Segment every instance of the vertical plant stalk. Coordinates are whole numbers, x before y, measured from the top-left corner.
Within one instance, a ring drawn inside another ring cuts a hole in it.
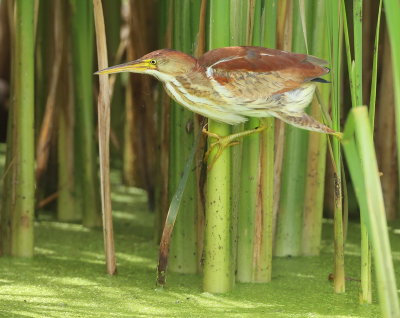
[[[385,107],[377,107],[376,121],[375,143],[379,169],[383,173],[381,181],[384,198],[385,208],[387,219],[391,221],[396,219],[398,213],[398,209],[399,197],[398,199],[399,183],[397,170],[396,151],[397,153],[396,145],[395,102],[393,80],[393,70],[392,59],[390,49],[389,34],[385,31],[382,58],[383,62],[379,87],[379,99],[378,104]]]
[[[114,153],[118,158],[122,158],[122,154],[119,147],[115,147],[123,140],[124,134],[124,130],[119,128],[124,125],[124,116],[120,115],[124,113],[125,94],[121,83],[122,77],[114,75],[112,80],[110,76],[111,115],[110,121],[111,147],[111,157]],[[124,41],[126,45],[125,39],[121,39],[121,0],[107,0],[102,1],[106,28],[107,46],[109,61],[114,65],[122,63],[118,59],[119,48]],[[117,139],[117,143],[112,141]]]
[[[372,133],[373,131],[374,133],[375,116],[376,100],[377,86],[378,68],[378,64],[380,31],[380,26],[382,7],[382,0],[380,0],[379,5],[377,21],[375,37],[374,45],[374,49],[372,70],[370,94],[369,115],[371,126]]]
[[[201,135],[198,148],[195,159],[196,165],[197,202],[197,247],[198,267],[198,271],[201,272],[203,268],[202,264],[202,260],[204,245],[204,236],[205,214],[205,197],[204,193],[206,174],[204,160],[203,160],[207,143],[207,139],[205,135]],[[197,58],[205,53],[206,43],[207,4],[207,0],[201,0],[199,23],[199,27],[197,35],[196,48],[193,55]],[[194,123],[194,131],[201,131],[206,120],[204,117],[195,114]]]
[[[251,281],[252,263],[252,255],[254,224],[254,217],[256,185],[256,178],[258,166],[256,156],[250,149],[254,147],[255,144],[258,148],[258,143],[253,141],[259,137],[254,135],[255,138],[245,138],[237,145],[231,148],[231,187],[230,192],[231,198],[232,258],[232,264],[236,273],[236,281],[247,282]],[[249,34],[248,30],[250,26],[248,21],[249,17],[250,5],[249,1],[230,0],[229,14],[230,18],[229,30],[231,35],[229,45],[251,45],[248,41]],[[235,125],[231,127],[231,133],[237,133],[258,125],[258,119],[249,118],[249,121],[244,124]],[[248,162],[254,162],[251,167]]]
[[[257,199],[258,191],[259,159],[260,134],[254,134],[244,138],[239,146],[232,149],[232,204],[235,216],[237,220],[237,236],[236,279],[240,282],[253,282],[254,258],[254,250],[256,222]],[[254,25],[254,14],[261,15],[260,11],[256,13],[251,9],[250,2],[233,0],[230,6],[231,22],[230,20],[231,40],[230,45],[252,45],[251,39],[254,32],[248,33]],[[255,118],[251,118],[244,125],[244,130],[250,130],[259,126],[259,119]],[[234,128],[235,133],[243,130],[243,125],[239,125]],[[260,31],[259,24],[255,27]]]
[[[256,224],[255,231],[256,235],[254,245],[254,269],[253,273],[254,281],[259,282],[270,282],[272,275],[273,232],[274,233],[273,225],[274,193],[274,168],[275,164],[274,160],[275,152],[275,120],[272,116],[271,118],[265,118],[261,120],[262,125],[267,127],[261,132],[260,141],[258,188],[258,195],[256,214]],[[264,47],[274,48],[276,45],[277,17],[277,0],[269,0],[264,3],[264,7],[262,12],[260,12],[261,16],[261,37],[260,41]]]
[[[286,126],[283,122],[278,120],[276,123],[275,143],[276,149],[274,168],[274,200],[273,223],[273,239],[275,244],[276,238],[276,231],[277,227],[278,213],[280,206],[281,187],[283,159],[284,155]],[[282,50],[291,51],[292,49],[292,39],[293,27],[292,29],[293,19],[292,0],[284,0],[278,2],[277,15],[277,48]]]
[[[171,100],[165,90],[160,86],[159,88],[161,93],[159,114],[160,112],[160,158],[164,159],[159,161],[160,166],[159,193],[159,208],[158,215],[155,221],[156,225],[155,234],[156,243],[160,241],[165,221],[166,220],[169,207],[169,183],[170,179],[169,172],[170,135],[170,123]],[[160,13],[160,20],[163,27],[162,39],[160,41],[160,47],[172,47],[173,17],[173,2],[169,0],[164,0],[161,2]]]
[[[230,149],[226,149],[214,164],[212,168],[207,174],[206,197],[205,245],[204,248],[204,270],[203,287],[206,292],[220,293],[229,291],[232,287],[233,283],[232,258],[231,251],[230,177],[231,169]],[[210,0],[209,49],[226,46],[229,45],[229,29],[225,26],[229,26],[229,7],[228,2],[224,2],[217,0]],[[230,132],[230,127],[226,124],[222,124],[209,119],[208,128],[210,132],[215,133],[221,136],[227,136]],[[216,154],[214,150],[210,155],[208,160],[208,164],[212,163]]]
[[[63,32],[62,9],[62,5],[60,0],[54,0],[53,17],[54,15],[53,24],[54,30],[52,43],[54,46],[54,58],[51,70],[51,78],[49,86],[49,92],[47,98],[44,116],[41,127],[37,144],[36,153],[36,182],[39,183],[39,181],[46,169],[50,152],[50,143],[54,128],[54,120],[56,109],[56,96],[58,84],[60,76],[61,65],[63,53]]]
[[[197,213],[195,172],[191,171],[189,175],[187,184],[182,198],[181,207],[181,213],[178,214],[174,231],[172,235],[170,264],[169,267],[172,271],[184,273],[197,273],[197,238],[196,227]],[[170,188],[171,194],[175,192],[180,181],[182,173],[182,167],[184,166],[194,141],[193,126],[194,114],[174,102],[174,117],[175,124],[171,125],[172,139],[172,146],[170,160],[171,165],[170,176],[175,180],[174,185]],[[191,33],[191,26],[198,30],[198,21],[199,15],[191,16],[191,2],[187,1],[174,2],[174,48],[192,55],[195,39]]]
[[[107,273],[111,275],[115,275],[117,270],[116,263],[113,230],[111,201],[109,167],[109,148],[110,126],[110,101],[108,75],[100,75],[100,89],[98,101],[98,119],[99,143],[100,165],[101,189],[102,212],[103,218],[103,227],[104,241],[106,260]],[[100,0],[93,0],[94,10],[94,15],[96,34],[96,38],[98,58],[98,66],[100,70],[108,67],[108,63],[106,37],[102,5]]]
[[[360,205],[367,206],[361,210],[367,227],[373,249],[375,269],[380,305],[383,317],[394,318],[400,316],[400,310],[397,290],[390,245],[388,234],[384,208],[383,198],[378,169],[373,142],[372,133],[369,121],[367,107],[356,107],[352,109],[346,124],[343,142],[343,146],[351,174],[353,182],[357,188],[361,189],[358,193],[358,198]]]
[[[354,0],[353,4],[354,48],[354,60],[351,59],[351,49],[350,47],[347,20],[344,1],[342,1],[342,12],[344,20],[345,40],[350,83],[351,87],[352,107],[363,106],[363,96],[362,61],[363,63],[362,50],[362,10],[363,8],[362,1],[358,0]],[[364,204],[360,203],[361,247],[361,282],[360,303],[371,303],[372,299],[371,290],[371,251],[369,243],[367,227],[365,223],[364,217],[367,213],[365,209],[368,207]],[[355,188],[357,197],[361,195],[356,191],[362,191],[358,188]],[[375,56],[378,52],[374,52]]]
[[[283,159],[282,178],[279,213],[278,218],[275,251],[275,255],[280,256],[296,256],[301,254],[301,245],[303,218],[305,186],[306,184],[307,150],[309,132],[296,128],[292,126],[286,126],[285,155]],[[302,29],[299,2],[294,0],[293,7],[293,30],[294,34],[293,41],[293,50],[297,52],[305,52],[306,48]]]
[[[92,88],[93,82],[93,42],[94,38],[93,29],[93,6],[91,0],[70,0],[71,16],[71,25],[72,59],[74,79],[74,103],[75,107],[74,112],[75,116],[74,139],[74,175],[74,189],[76,208],[82,216],[82,223],[88,227],[95,227],[101,225],[101,219],[99,194],[98,189],[98,179],[96,171],[97,163],[95,151],[94,124],[94,113]]]
[[[7,174],[3,188],[3,202],[2,211],[6,211],[2,218],[2,245],[1,252],[15,256],[28,257],[33,257],[34,235],[34,194],[35,190],[34,169],[34,1],[15,0],[15,29],[13,47],[12,80],[12,94],[14,98],[10,110],[8,133],[6,167],[11,167]]]
[[[254,246],[254,281],[259,282],[267,282],[271,281],[272,273],[273,232],[273,218],[274,196],[274,138],[275,140],[274,132],[275,128],[274,124],[275,120],[271,118],[262,119],[262,124],[267,127],[261,134],[260,143],[260,157],[258,198],[256,214],[256,236]]]
[[[389,33],[391,49],[392,56],[394,85],[395,103],[396,134],[397,146],[397,157],[398,173],[400,173],[400,146],[399,148],[400,142],[400,40],[398,35],[398,31],[400,28],[400,20],[398,16],[398,12],[400,12],[400,5],[399,1],[395,0],[384,0],[385,15],[387,23]]]
[[[57,146],[58,160],[58,183],[59,195],[57,199],[57,219],[61,221],[78,221],[81,217],[78,210],[73,207],[75,203],[73,190],[74,178],[74,110],[73,97],[71,93],[73,88],[72,70],[70,60],[70,41],[64,41],[62,53],[61,70],[61,74],[63,74],[63,81],[58,81],[57,99],[61,104],[57,112],[58,122]],[[62,15],[63,30],[62,39],[69,39],[70,30],[68,29],[69,17],[65,12],[69,13],[68,8],[68,3],[62,2],[61,9],[64,14]]]
[[[324,134],[310,133],[308,152],[307,180],[305,198],[303,223],[302,246],[302,254],[309,256],[319,255],[320,251],[322,226],[324,194],[325,187],[324,187],[326,163],[327,137]],[[326,19],[320,19],[325,15],[326,1],[318,1],[315,5],[313,35],[311,49],[311,54],[324,59],[327,58],[327,44],[325,40],[326,34]],[[317,86],[321,93],[322,105],[318,104],[316,97],[311,106],[311,116],[322,122],[322,108],[329,104],[329,85],[325,84]]]
[[[343,212],[342,191],[341,156],[339,139],[333,138],[332,143],[333,147],[334,169],[334,178],[333,182],[334,190],[334,291],[337,293],[345,293],[344,247]],[[331,73],[332,89],[331,97],[332,99],[332,122],[334,131],[340,131],[340,87],[341,65],[340,61],[342,41],[341,6],[341,1],[337,2],[331,1],[328,6],[327,15],[330,58],[332,69]]]
[[[355,97],[356,104],[352,107],[363,106],[363,100],[362,65],[363,58],[362,57],[362,15],[363,5],[362,0],[353,0],[353,15],[354,37],[354,67],[350,76],[353,77],[354,88],[353,93]],[[361,213],[360,221],[361,229],[361,282],[360,303],[372,303],[371,268],[371,250],[369,242],[367,226],[364,217],[365,213]],[[377,52],[373,53],[377,55]],[[362,207],[360,204],[360,210]]]

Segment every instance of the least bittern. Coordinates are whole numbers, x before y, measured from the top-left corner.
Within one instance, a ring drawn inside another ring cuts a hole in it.
[[[284,51],[259,47],[240,46],[215,49],[206,53],[198,59],[184,53],[169,49],[158,50],[150,53],[137,60],[100,70],[95,74],[106,74],[122,72],[142,73],[152,75],[161,81],[170,97],[183,106],[194,112],[217,121],[233,125],[247,121],[247,117],[276,117],[289,124],[303,129],[340,136],[341,134],[320,123],[305,113],[305,108],[310,104],[316,87],[315,82],[327,82],[319,77],[328,73],[329,69],[323,66],[328,62],[313,56],[293,53]],[[224,148],[235,143],[239,137],[260,131],[264,128],[260,127],[255,129],[234,135],[222,137],[205,131],[210,137],[219,139],[213,146],[219,145],[219,151],[216,157],[221,153]]]

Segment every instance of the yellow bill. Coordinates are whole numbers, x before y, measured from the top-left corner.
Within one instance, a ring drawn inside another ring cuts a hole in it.
[[[151,65],[150,60],[137,60],[129,62],[113,66],[98,71],[93,74],[97,75],[101,75],[117,73],[124,72],[128,72],[141,73],[146,70],[152,69],[154,68],[152,64]]]

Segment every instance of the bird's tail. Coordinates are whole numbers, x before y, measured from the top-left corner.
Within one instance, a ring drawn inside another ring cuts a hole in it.
[[[342,133],[338,132],[319,122],[307,114],[302,112],[287,112],[289,113],[284,112],[274,111],[269,113],[279,119],[293,126],[307,130],[334,135],[340,138],[342,137]]]

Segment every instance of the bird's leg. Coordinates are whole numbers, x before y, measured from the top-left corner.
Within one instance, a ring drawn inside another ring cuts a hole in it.
[[[235,145],[239,143],[239,139],[249,135],[263,131],[267,127],[262,125],[253,129],[240,132],[236,133],[226,136],[220,136],[214,133],[210,132],[204,128],[203,128],[202,132],[210,138],[218,139],[216,141],[211,143],[205,155],[204,159],[207,163],[210,153],[215,149],[213,148],[218,147],[217,153],[215,155],[212,162],[208,165],[208,170],[210,170],[216,161],[221,155],[226,148]]]

